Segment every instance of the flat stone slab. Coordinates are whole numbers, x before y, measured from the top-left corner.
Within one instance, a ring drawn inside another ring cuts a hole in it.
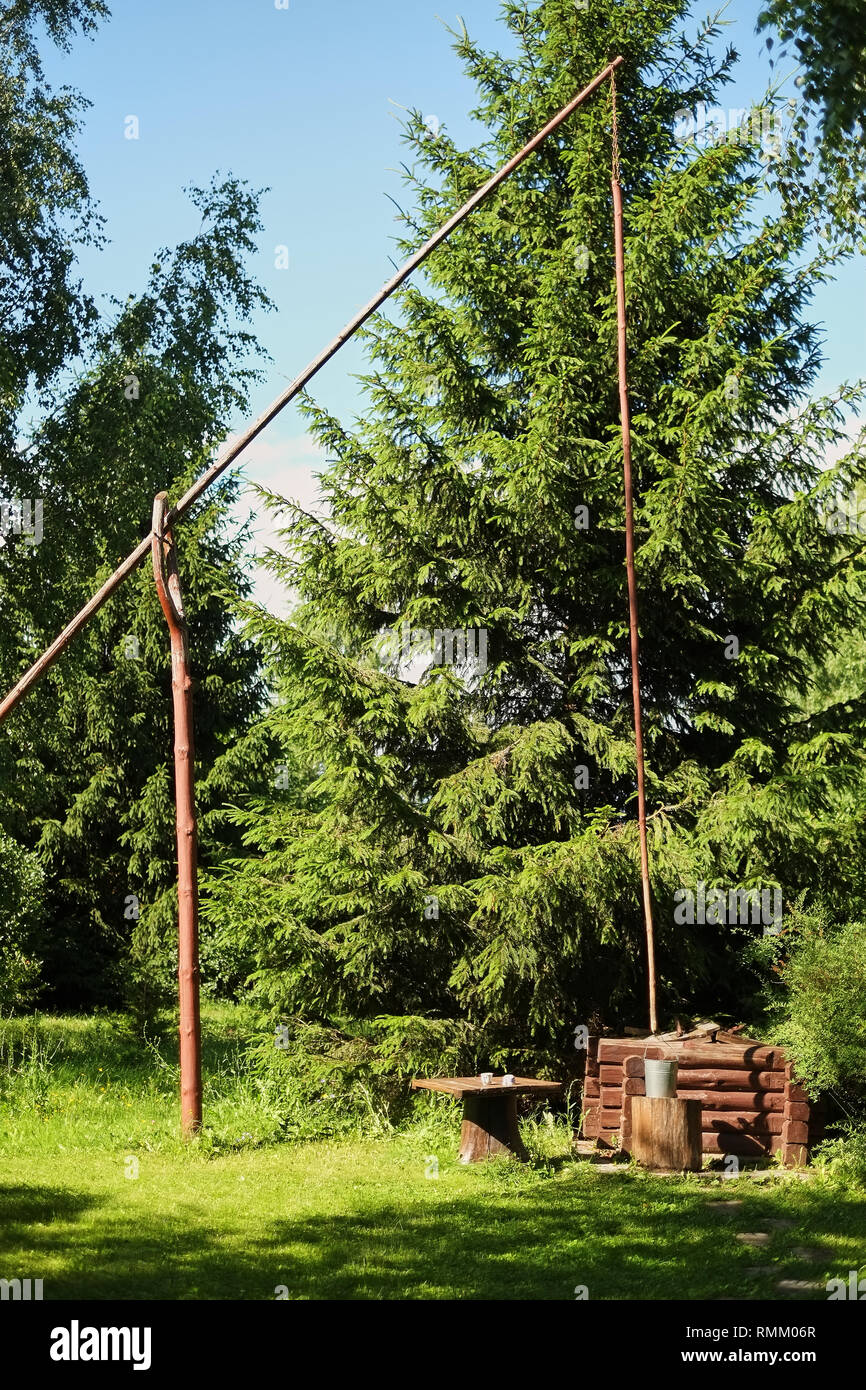
[[[809,1262],[825,1261],[828,1258],[827,1253],[821,1249],[816,1247],[807,1247],[800,1246],[792,1248],[791,1254],[798,1259]]]
[[[784,1279],[777,1282],[776,1287],[781,1293],[806,1293],[813,1292],[820,1289],[824,1289],[825,1285],[819,1281],[813,1281],[789,1279]]]
[[[647,1169],[641,1169],[641,1174],[653,1179],[659,1178],[664,1179],[672,1179],[677,1178],[691,1182],[697,1180],[707,1186],[718,1182],[718,1175],[706,1171],[685,1173],[681,1170]]]
[[[791,1181],[809,1181],[816,1177],[816,1170],[781,1170],[775,1167],[766,1169],[745,1169],[736,1175],[724,1173],[717,1169],[705,1168],[700,1172],[689,1173],[642,1170],[642,1175],[650,1179],[661,1178],[687,1178],[690,1183],[697,1180],[708,1187],[721,1188],[728,1180],[750,1185],[754,1183],[767,1182],[782,1185]],[[608,1173],[628,1171],[630,1167],[629,1160],[625,1157],[615,1158],[617,1150],[599,1149],[594,1140],[577,1140],[573,1142],[572,1156],[576,1159],[589,1164],[594,1172]],[[704,1205],[726,1207],[727,1202],[710,1199]],[[734,1199],[730,1200],[729,1210],[734,1210]]]
[[[736,1233],[736,1239],[741,1243],[756,1247],[762,1247],[770,1244],[771,1237],[768,1233],[762,1232],[755,1232],[751,1233]]]
[[[780,1230],[793,1229],[796,1224],[793,1220],[785,1218],[766,1218],[765,1224],[775,1230]]]
[[[744,1206],[744,1201],[740,1199],[730,1199],[728,1200],[717,1200],[709,1201],[705,1204],[708,1208],[725,1210],[730,1211],[738,1210]]]

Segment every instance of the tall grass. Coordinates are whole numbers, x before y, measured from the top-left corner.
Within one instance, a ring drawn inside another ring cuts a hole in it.
[[[0,1153],[44,1155],[75,1152],[204,1156],[292,1142],[339,1138],[382,1138],[401,1128],[418,1155],[455,1149],[460,1120],[460,1104],[445,1096],[425,1092],[409,1097],[404,1083],[397,1104],[388,1104],[376,1082],[355,1069],[343,1073],[333,1067],[332,1058],[297,1049],[287,1055],[263,1045],[255,1016],[243,1007],[208,1002],[202,1011],[204,1132],[190,1145],[179,1138],[179,1076],[176,1035],[171,1027],[137,1035],[123,1016],[36,1016],[0,1020]],[[574,1116],[538,1114],[523,1121],[524,1140],[535,1159],[548,1160],[568,1152]]]
[[[30,1018],[0,1020],[0,1151],[41,1153],[76,1150],[180,1151],[179,1120],[177,1042],[169,1031],[136,1037],[121,1016],[63,1017],[36,1015]],[[242,1059],[251,1031],[242,1009],[208,1006],[203,1021],[204,1099],[208,1123],[197,1150],[241,1145],[271,1137],[278,1123],[272,1097],[265,1095]]]

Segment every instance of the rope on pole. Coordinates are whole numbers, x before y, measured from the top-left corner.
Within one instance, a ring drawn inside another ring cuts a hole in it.
[[[611,180],[613,200],[616,279],[619,395],[622,432],[625,514],[626,561],[629,615],[631,677],[634,720],[642,892],[647,954],[650,1031],[654,1034],[658,1031],[655,949],[647,835],[644,758],[639,657],[638,603],[634,559],[635,549],[630,414],[627,366],[627,339],[622,195],[620,181],[620,167],[615,74],[610,73],[612,112],[612,169]]]

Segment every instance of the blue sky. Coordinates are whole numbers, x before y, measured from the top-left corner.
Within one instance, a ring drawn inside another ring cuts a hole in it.
[[[261,204],[265,228],[252,269],[278,307],[254,326],[273,360],[253,402],[255,412],[264,407],[392,272],[394,209],[386,194],[401,198],[399,107],[415,107],[445,123],[458,142],[475,138],[468,116],[475,92],[461,72],[442,21],[456,27],[459,12],[472,34],[485,44],[509,47],[497,0],[291,0],[284,10],[271,0],[109,0],[113,14],[92,42],[77,42],[69,55],[48,54],[47,71],[53,83],[69,82],[92,102],[78,148],[112,243],[103,252],[83,258],[84,277],[93,292],[122,295],[142,289],[154,252],[196,233],[199,219],[181,190],[186,184],[205,184],[217,169],[271,189]],[[866,373],[863,260],[844,267],[837,284],[817,290],[812,317],[826,324],[828,360],[819,386]],[[246,475],[309,502],[317,460],[298,414],[290,408],[248,452]],[[754,34],[758,0],[730,0],[726,36],[742,53],[737,82],[724,95],[730,106],[745,106],[763,94],[770,72],[764,38]],[[349,344],[318,378],[314,393],[328,408],[350,416],[357,400],[351,372],[362,369],[360,352]],[[288,247],[289,269],[275,269],[275,247]],[[139,139],[125,139],[125,120],[138,117]]]

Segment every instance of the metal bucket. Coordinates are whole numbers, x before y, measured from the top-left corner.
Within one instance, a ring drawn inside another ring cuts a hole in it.
[[[661,1060],[645,1059],[645,1093],[648,1098],[676,1097],[678,1063],[676,1059],[672,1060]]]

